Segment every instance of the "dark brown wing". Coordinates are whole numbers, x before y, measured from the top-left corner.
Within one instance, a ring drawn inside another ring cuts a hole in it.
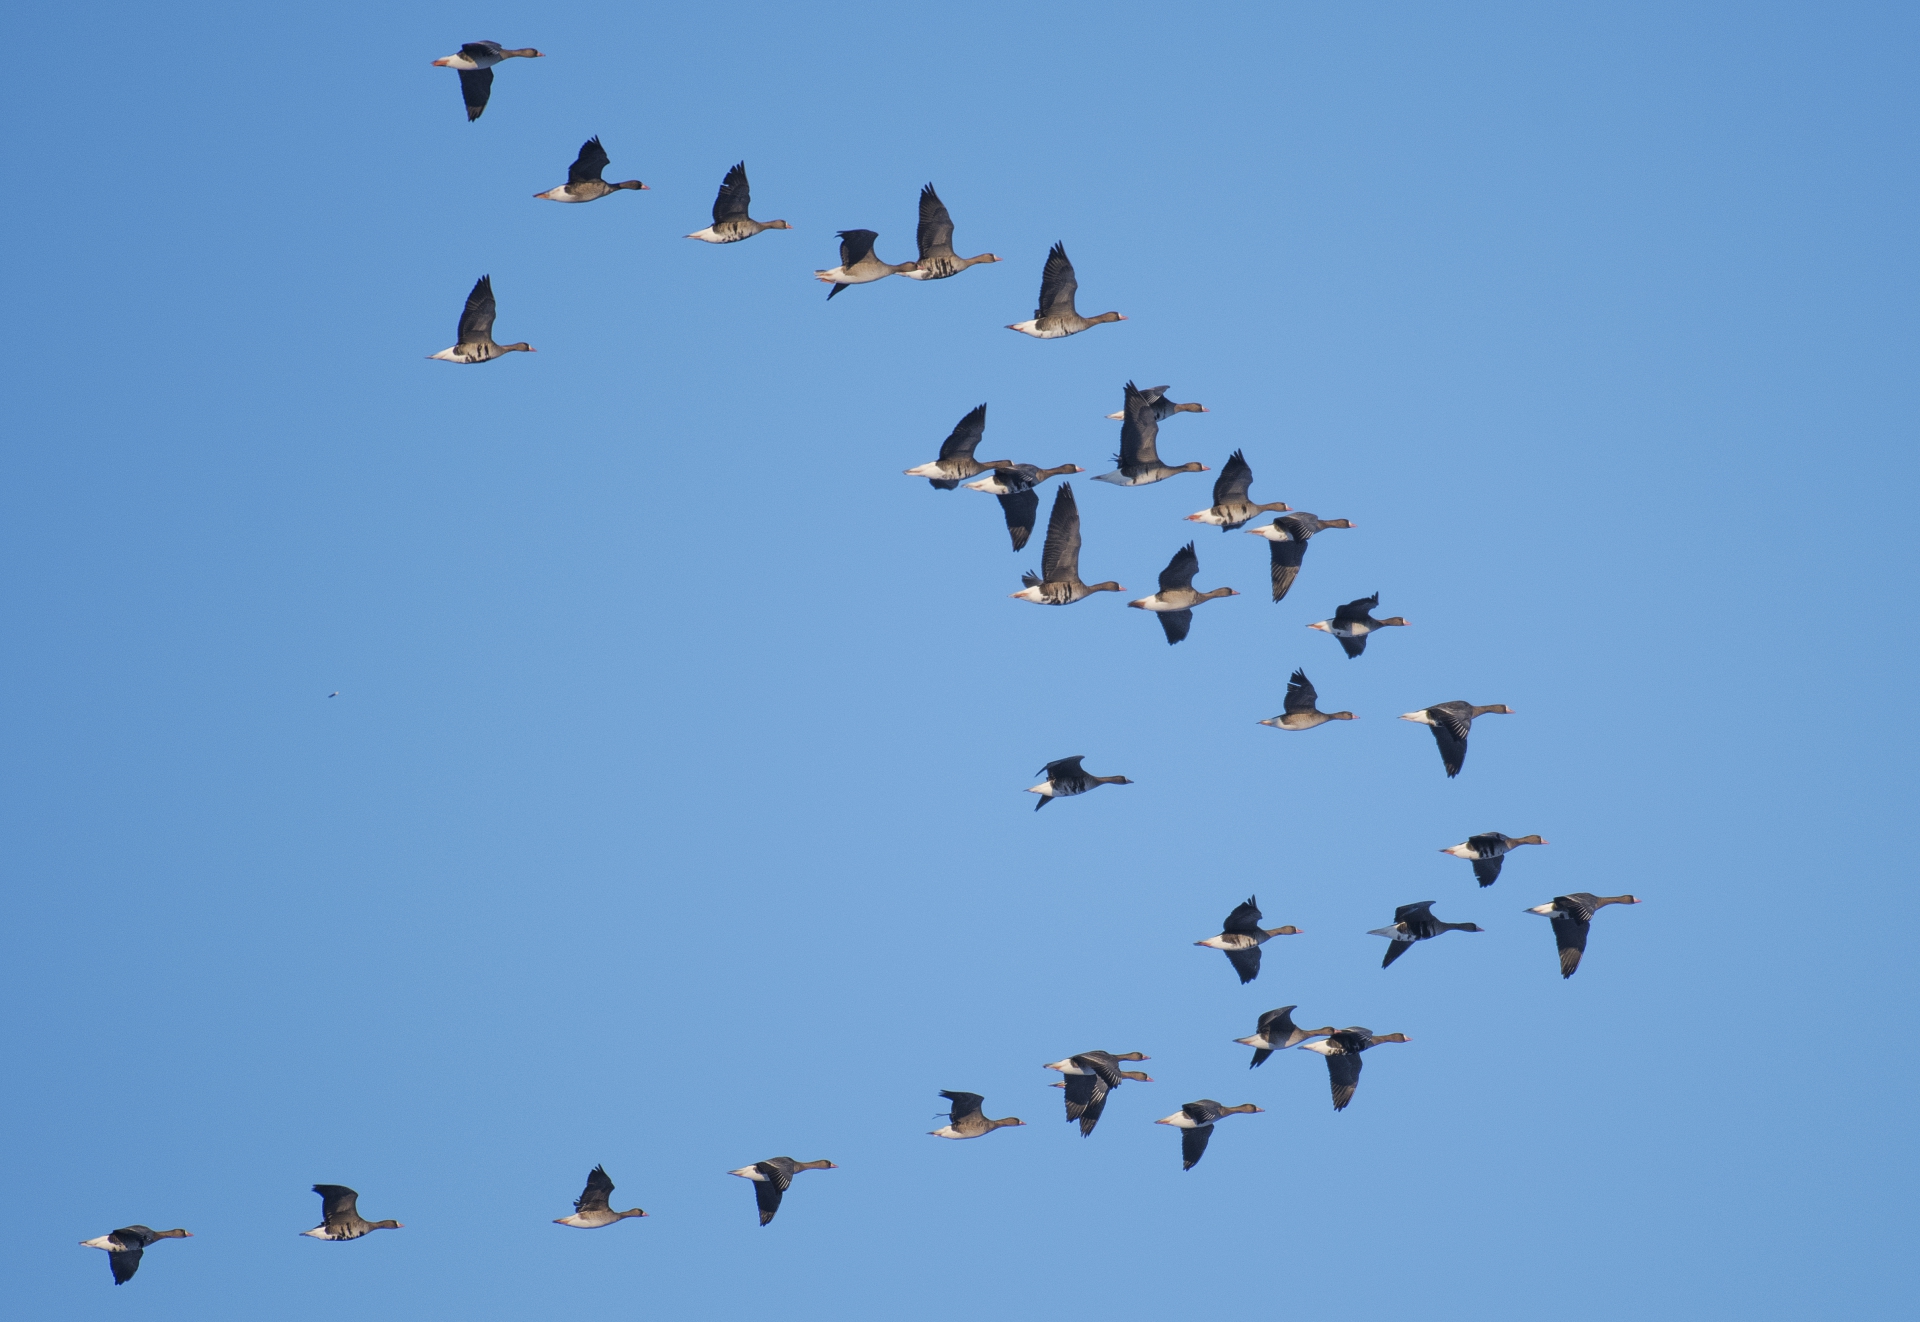
[[[759,1225],[764,1226],[770,1223],[779,1209],[785,1190],[786,1185],[770,1181],[754,1181],[753,1185],[759,1216]]]
[[[1429,714],[1433,721],[1430,727],[1437,744],[1448,778],[1456,776],[1462,768],[1467,749],[1467,736],[1471,722],[1448,719],[1444,714],[1436,714],[1430,709]]]
[[[983,436],[987,405],[983,404],[972,410],[959,421],[941,446],[938,457],[942,461],[959,456],[972,457],[978,444]]]
[[[357,1216],[357,1191],[344,1186],[330,1185],[315,1185],[312,1190],[323,1197],[323,1223],[331,1223],[341,1219],[349,1219]]]
[[[1230,455],[1214,485],[1213,502],[1215,506],[1247,500],[1253,475],[1242,451],[1236,450]]]
[[[921,191],[919,202],[919,221],[916,235],[919,259],[924,262],[936,254],[952,254],[953,223],[947,209],[938,196],[932,184],[928,183]]]
[[[1289,678],[1283,709],[1286,714],[1313,712],[1317,709],[1317,692],[1304,673],[1304,669],[1296,669]]]
[[[113,1250],[109,1252],[109,1261],[114,1283],[123,1284],[132,1278],[137,1270],[143,1255],[143,1248],[136,1247],[122,1250]]]
[[[1124,398],[1121,440],[1117,462],[1124,469],[1157,464],[1157,434],[1158,422],[1154,416],[1152,402],[1128,381]]]
[[[602,1166],[596,1165],[588,1176],[584,1190],[575,1203],[575,1212],[609,1209],[609,1201],[615,1186]]]
[[[853,266],[872,254],[874,244],[877,239],[877,232],[861,229],[836,232],[841,241],[841,266],[843,270]]]
[[[1190,542],[1174,554],[1167,566],[1159,575],[1159,591],[1163,593],[1174,590],[1190,590],[1199,567],[1194,543]]]
[[[743,160],[729,170],[718,191],[712,213],[714,222],[718,224],[727,220],[747,217],[750,209],[750,191]]]
[[[939,1095],[950,1102],[950,1122],[956,1124],[967,1118],[981,1116],[984,1099],[982,1095],[961,1091],[941,1090]]]
[[[489,275],[482,275],[470,292],[459,321],[456,344],[471,344],[490,340],[496,314],[496,306]]]
[[[1226,956],[1238,975],[1242,986],[1258,978],[1261,961],[1262,948],[1256,945],[1247,947],[1225,951]]]
[[[610,160],[599,139],[595,136],[582,145],[575,161],[569,169],[568,180],[569,185],[592,181],[601,181],[602,172]]]
[[[1363,634],[1353,637],[1334,635],[1349,659],[1357,658],[1365,651],[1368,635]]]
[[[1060,315],[1076,315],[1075,300],[1077,281],[1074,269],[1065,251],[1063,243],[1057,243],[1050,251],[1044,267],[1036,318]]]
[[[1286,541],[1269,541],[1272,600],[1277,603],[1285,597],[1297,578],[1307,549],[1307,541],[1294,539]]]
[[[1351,1100],[1357,1087],[1363,1063],[1359,1053],[1345,1052],[1327,1056],[1334,1110],[1344,1110]]]
[[[1577,970],[1585,949],[1590,928],[1590,920],[1573,916],[1555,917],[1550,920],[1557,943],[1563,979],[1570,977]]]
[[[1203,1126],[1181,1130],[1183,1170],[1190,1169],[1199,1162],[1207,1147],[1213,1132],[1214,1126],[1210,1124]]]
[[[459,79],[463,100],[469,122],[477,120],[487,107],[495,71],[489,67],[480,69],[459,71]]]
[[[1185,640],[1190,631],[1193,618],[1192,610],[1187,610],[1155,612],[1169,645],[1175,645]]]
[[[1080,521],[1071,484],[1063,482],[1056,493],[1042,555],[1043,578],[1048,582],[1078,579],[1078,559],[1081,547]]]
[[[1012,541],[1012,549],[1016,552],[1022,550],[1030,538],[1032,530],[1037,519],[1038,495],[1036,490],[1030,487],[1020,491],[998,497]]]
[[[1504,856],[1496,856],[1489,859],[1477,859],[1472,861],[1473,872],[1482,888],[1492,885],[1499,877],[1504,861]]]

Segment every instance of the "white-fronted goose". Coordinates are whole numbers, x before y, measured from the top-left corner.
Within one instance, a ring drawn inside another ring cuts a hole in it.
[[[929,182],[920,193],[917,237],[918,259],[913,268],[900,272],[908,278],[919,281],[946,279],[973,265],[995,263],[1001,260],[991,252],[968,258],[960,258],[955,254],[952,244],[954,226],[948,210]]]
[[[1040,339],[1064,338],[1098,324],[1125,320],[1121,313],[1111,311],[1089,318],[1079,315],[1075,305],[1077,277],[1062,243],[1056,243],[1049,253],[1044,267],[1038,306],[1032,320],[1011,324],[1007,328]]]
[[[918,268],[914,261],[897,264],[887,264],[874,254],[873,246],[879,235],[871,230],[857,229],[837,232],[841,242],[841,264],[836,268],[815,271],[816,279],[832,284],[828,297],[829,301],[845,288],[851,285],[871,282],[899,273],[909,272]]]
[[[349,1187],[327,1184],[316,1184],[311,1190],[323,1198],[323,1221],[319,1226],[300,1233],[306,1236],[332,1241],[356,1240],[374,1230],[403,1228],[402,1224],[395,1220],[367,1221],[357,1213],[357,1192]]]
[[[1043,469],[1030,464],[1016,464],[996,466],[986,478],[964,484],[970,489],[994,495],[998,498],[1012,543],[1012,548],[1017,554],[1027,543],[1037,519],[1038,499],[1037,486],[1051,477],[1084,472],[1078,465],[1069,464]]]
[[[1277,519],[1271,524],[1248,530],[1249,534],[1265,538],[1270,542],[1272,601],[1276,603],[1284,598],[1300,572],[1309,539],[1315,534],[1326,529],[1349,529],[1355,526],[1347,519],[1323,520],[1308,512],[1296,512]]]
[[[141,1224],[121,1228],[90,1240],[79,1242],[82,1246],[105,1250],[109,1253],[110,1268],[115,1285],[124,1284],[133,1277],[138,1269],[145,1248],[160,1240],[191,1237],[191,1233],[183,1229],[156,1231]]]
[[[1165,398],[1165,393],[1169,388],[1166,384],[1146,388],[1140,392],[1150,404],[1152,415],[1156,422],[1163,422],[1175,414],[1183,412],[1205,413],[1210,411],[1198,403],[1176,403]],[[1105,416],[1108,420],[1119,421],[1124,420],[1125,412],[1124,408]]]
[[[1193,589],[1192,580],[1199,568],[1195,545],[1191,542],[1175,553],[1159,577],[1159,590],[1151,596],[1129,602],[1127,606],[1155,612],[1170,646],[1187,638],[1192,622],[1192,609],[1198,605],[1217,598],[1240,595],[1237,591],[1228,587],[1220,587],[1203,593]]]
[[[1237,1043],[1255,1048],[1249,1068],[1258,1067],[1277,1050],[1298,1046],[1311,1039],[1332,1034],[1337,1031],[1331,1026],[1305,1031],[1294,1024],[1290,1014],[1297,1006],[1290,1005],[1265,1012],[1259,1016],[1255,1033],[1247,1037],[1234,1039]]]
[[[1047,777],[1043,783],[1026,791],[1040,796],[1035,810],[1043,808],[1054,799],[1079,795],[1105,784],[1125,785],[1133,783],[1123,775],[1095,776],[1083,770],[1081,766],[1084,754],[1048,762],[1038,773]]]
[[[1197,946],[1212,948],[1224,952],[1243,986],[1258,977],[1261,961],[1261,945],[1274,936],[1300,934],[1300,930],[1290,925],[1268,930],[1260,927],[1261,915],[1255,897],[1250,896],[1246,901],[1236,906],[1224,920],[1220,934],[1193,943]]]
[[[750,218],[750,190],[743,160],[731,168],[723,180],[712,208],[713,224],[708,228],[694,232],[684,237],[714,244],[726,244],[744,240],[767,230],[791,230],[790,224],[783,219],[761,222]]]
[[[1296,668],[1288,682],[1282,715],[1257,722],[1278,729],[1296,731],[1311,729],[1331,721],[1356,719],[1354,713],[1347,711],[1325,713],[1317,710],[1317,693],[1302,669]]]
[[[1333,1107],[1337,1111],[1344,1110],[1351,1100],[1357,1087],[1362,1067],[1361,1053],[1381,1043],[1405,1043],[1411,1040],[1403,1034],[1374,1035],[1369,1028],[1355,1026],[1334,1032],[1323,1040],[1301,1043],[1298,1048],[1323,1055],[1327,1061],[1332,1092]]]
[[[1109,1093],[1126,1081],[1153,1082],[1145,1073],[1120,1069],[1121,1062],[1142,1062],[1151,1058],[1137,1051],[1118,1054],[1101,1051],[1088,1051],[1042,1066],[1064,1074],[1066,1120],[1078,1123],[1083,1137],[1090,1136],[1103,1112]]]
[[[1025,1122],[1015,1117],[991,1119],[984,1116],[982,1095],[961,1091],[940,1090],[939,1095],[950,1102],[949,1125],[934,1131],[929,1131],[930,1135],[954,1140],[976,1138],[1002,1127],[1024,1126]]]
[[[1093,479],[1121,486],[1138,486],[1152,484],[1183,473],[1208,471],[1207,466],[1194,461],[1175,467],[1164,464],[1157,455],[1157,435],[1158,423],[1151,404],[1130,380],[1124,388],[1124,416],[1119,452],[1113,457],[1118,468]]]
[[[477,121],[487,106],[493,81],[493,66],[509,58],[542,58],[544,53],[532,48],[508,49],[493,41],[465,42],[457,53],[434,60],[432,66],[452,68],[458,71],[463,100],[469,122]]]
[[[566,203],[580,203],[593,201],[620,190],[647,190],[647,185],[637,179],[607,184],[601,176],[610,159],[596,135],[581,146],[576,159],[569,169],[567,183],[534,195],[534,198]]]
[[[1511,838],[1497,831],[1472,835],[1466,841],[1439,851],[1471,862],[1474,874],[1481,888],[1492,886],[1500,874],[1505,855],[1519,845],[1545,845],[1549,843],[1537,834]]]
[[[1434,917],[1430,911],[1434,900],[1396,907],[1394,924],[1380,929],[1371,929],[1369,933],[1389,939],[1390,944],[1381,965],[1383,969],[1389,966],[1416,942],[1428,940],[1448,931],[1479,933],[1485,930],[1472,923],[1448,923]]]
[[[485,363],[515,351],[534,352],[533,346],[525,342],[502,345],[493,341],[492,330],[496,313],[495,299],[490,282],[490,276],[483,275],[470,292],[459,320],[456,345],[429,356],[433,360],[442,360],[465,364]]]
[[[1010,466],[1012,461],[981,462],[975,458],[975,450],[983,437],[987,406],[983,403],[972,410],[959,421],[942,444],[936,460],[903,471],[903,475],[927,478],[935,489],[954,490],[965,479],[996,468]]]
[[[764,1160],[727,1173],[753,1181],[760,1225],[764,1227],[773,1219],[793,1178],[798,1172],[814,1170],[837,1169],[835,1164],[825,1159],[798,1163],[790,1157],[781,1156]]]
[[[1189,1170],[1199,1162],[1209,1143],[1215,1123],[1228,1115],[1262,1113],[1263,1109],[1251,1103],[1228,1107],[1209,1098],[1183,1104],[1180,1112],[1153,1122],[1181,1128],[1183,1170]]]
[[[1509,706],[1502,704],[1475,706],[1462,701],[1450,701],[1401,715],[1400,719],[1428,725],[1432,731],[1448,777],[1455,777],[1463,767],[1472,720],[1487,714],[1516,714]]]
[[[1550,903],[1528,908],[1526,912],[1549,917],[1557,945],[1563,979],[1571,977],[1578,967],[1585,949],[1591,920],[1598,909],[1611,904],[1636,904],[1641,902],[1632,894],[1610,897],[1597,896],[1582,891],[1556,897]]]
[[[1112,580],[1090,585],[1081,581],[1079,574],[1079,555],[1082,543],[1079,514],[1070,483],[1063,482],[1057,491],[1043,548],[1041,573],[1037,576],[1030,571],[1022,575],[1023,590],[1009,595],[1032,603],[1061,606],[1075,603],[1098,591],[1125,592],[1124,588]]]
[[[1256,503],[1248,498],[1253,475],[1242,451],[1237,449],[1229,457],[1214,485],[1212,507],[1186,516],[1187,520],[1220,527],[1225,532],[1237,529],[1262,513],[1287,511],[1291,508],[1284,502]]]
[[[645,1211],[637,1207],[624,1211],[611,1210],[610,1199],[615,1187],[603,1166],[597,1165],[588,1176],[583,1192],[575,1201],[573,1215],[555,1219],[555,1224],[579,1228],[599,1228],[614,1224],[623,1219],[648,1216]]]
[[[1403,627],[1409,624],[1403,617],[1395,616],[1384,619],[1374,619],[1370,613],[1372,608],[1378,605],[1380,595],[1376,592],[1367,598],[1355,600],[1339,607],[1331,619],[1311,623],[1307,627],[1329,633],[1338,640],[1349,659],[1357,658],[1364,652],[1368,638],[1372,632],[1385,627]]]

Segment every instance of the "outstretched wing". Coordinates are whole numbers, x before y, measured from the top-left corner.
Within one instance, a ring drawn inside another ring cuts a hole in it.
[[[1365,633],[1355,636],[1348,636],[1334,635],[1349,659],[1357,658],[1364,652],[1368,637]]]
[[[1207,1147],[1213,1132],[1214,1126],[1210,1124],[1204,1126],[1181,1130],[1183,1170],[1190,1169],[1199,1162]]]
[[[109,1251],[109,1261],[114,1283],[123,1284],[132,1278],[137,1270],[143,1255],[143,1248],[136,1247],[129,1249]]]
[[[1189,634],[1193,618],[1192,610],[1184,610],[1156,612],[1156,617],[1160,623],[1169,645],[1174,645],[1184,641]]]
[[[950,1121],[956,1125],[967,1118],[981,1115],[984,1099],[982,1095],[961,1091],[941,1090],[939,1095],[950,1101]]]
[[[1288,714],[1311,712],[1317,709],[1317,692],[1304,673],[1304,669],[1295,669],[1288,681],[1283,711]]]
[[[1066,1118],[1070,1121],[1081,1119],[1096,1099],[1103,1099],[1107,1091],[1107,1084],[1094,1074],[1073,1074],[1064,1076]],[[1086,1129],[1089,1133],[1092,1125],[1086,1125]]]
[[[1075,297],[1077,289],[1077,280],[1074,269],[1065,251],[1063,243],[1056,243],[1050,251],[1044,267],[1036,319],[1050,316],[1075,314]]]
[[[1434,921],[1430,911],[1433,901],[1425,901],[1412,904],[1397,906],[1394,917],[1396,924],[1411,922],[1430,922]]]
[[[357,1216],[357,1191],[344,1186],[330,1185],[315,1185],[312,1190],[323,1197],[323,1223],[329,1223],[341,1219]]]
[[[1392,940],[1384,957],[1381,965],[1383,969],[1388,967],[1410,949],[1414,943],[1410,941]]]
[[[615,1186],[602,1166],[596,1165],[588,1176],[584,1190],[575,1203],[575,1213],[593,1210],[607,1210],[610,1205],[609,1200]]]
[[[1335,623],[1349,623],[1365,620],[1370,616],[1371,610],[1379,604],[1379,594],[1376,592],[1369,597],[1352,601],[1337,608],[1334,617]]]
[[[1497,856],[1487,859],[1476,859],[1472,861],[1472,868],[1479,885],[1483,888],[1494,884],[1500,874],[1504,861],[1504,856]]]
[[[490,339],[496,313],[495,297],[491,288],[490,275],[482,275],[470,292],[459,321],[456,344],[470,344]]]
[[[1455,777],[1463,767],[1471,723],[1471,718],[1462,719],[1455,713],[1430,708],[1427,713],[1431,721],[1430,728],[1436,741],[1448,777]]]
[[[1128,381],[1125,390],[1120,450],[1117,460],[1123,469],[1158,463],[1157,448],[1157,420],[1154,415],[1152,402]]]
[[[1247,900],[1236,906],[1225,919],[1222,926],[1223,933],[1256,936],[1264,934],[1259,926],[1262,916],[1257,906],[1256,897],[1250,896]]]
[[[919,259],[924,262],[938,252],[952,253],[953,222],[947,209],[937,194],[932,184],[928,183],[921,191],[919,202],[919,221],[916,235]]]
[[[1566,917],[1555,917],[1550,920],[1557,944],[1563,978],[1570,977],[1578,967],[1585,949],[1590,928],[1590,920],[1570,916]]]
[[[759,1216],[759,1224],[764,1227],[773,1219],[778,1210],[787,1186],[785,1183],[776,1183],[771,1178],[766,1181],[754,1181],[753,1185]]]
[[[716,224],[732,219],[747,217],[750,209],[750,191],[743,161],[738,163],[728,171],[719,189],[712,211],[713,219]]]
[[[1350,1102],[1357,1087],[1363,1063],[1360,1055],[1352,1051],[1326,1055],[1331,1086],[1333,1105],[1336,1111],[1343,1110]]]
[[[843,270],[850,268],[871,255],[878,232],[861,229],[836,232],[841,241],[841,266]]]
[[[1213,502],[1216,506],[1247,500],[1253,476],[1241,450],[1236,450],[1230,455],[1214,485]]]
[[[1050,582],[1077,579],[1081,537],[1080,521],[1071,484],[1063,482],[1056,493],[1042,555],[1043,578]]]
[[[1307,547],[1305,539],[1292,539],[1285,541],[1269,541],[1272,600],[1277,603],[1285,597],[1299,574]]]
[[[1028,541],[1037,518],[1038,496],[1036,489],[1028,488],[998,497],[1012,541],[1012,549],[1016,552],[1022,550]]]
[[[1174,554],[1167,566],[1159,575],[1159,592],[1164,593],[1176,590],[1190,590],[1199,566],[1194,543],[1190,542]]]
[[[983,404],[972,410],[959,421],[941,446],[938,458],[943,461],[959,456],[972,457],[978,444],[983,437],[987,405]]]
[[[596,135],[583,144],[575,161],[569,169],[568,180],[569,185],[601,180],[602,173],[610,159]]]
[[[1258,977],[1261,961],[1261,947],[1256,945],[1237,949],[1228,950],[1224,952],[1243,986]]]
[[[1077,755],[1072,757],[1057,759],[1048,763],[1037,773],[1050,780],[1075,778],[1084,774],[1081,767],[1084,755]]]
[[[474,70],[459,70],[459,79],[463,100],[469,122],[477,120],[487,107],[495,71],[490,67]]]

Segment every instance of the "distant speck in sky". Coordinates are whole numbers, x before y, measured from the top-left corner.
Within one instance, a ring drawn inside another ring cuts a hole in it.
[[[326,696],[330,699],[339,696],[339,691],[334,691]]]

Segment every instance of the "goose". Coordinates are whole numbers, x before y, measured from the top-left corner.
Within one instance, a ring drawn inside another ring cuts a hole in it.
[[[1475,706],[1462,701],[1450,701],[1401,715],[1400,719],[1428,725],[1432,731],[1448,777],[1454,778],[1462,769],[1467,750],[1467,742],[1473,720],[1486,714],[1517,714],[1506,704]]]
[[[1344,1110],[1351,1100],[1357,1087],[1362,1066],[1361,1053],[1382,1043],[1406,1043],[1412,1040],[1401,1033],[1374,1035],[1369,1028],[1355,1026],[1334,1032],[1323,1040],[1301,1043],[1298,1049],[1308,1050],[1324,1056],[1327,1061],[1332,1092],[1333,1107],[1337,1111]]]
[[[965,484],[968,489],[995,495],[999,500],[1015,552],[1022,550],[1028,541],[1037,518],[1038,503],[1037,486],[1052,477],[1067,474],[1079,474],[1085,470],[1073,463],[1044,469],[1029,464],[1012,464],[995,467],[986,478]]]
[[[1120,1069],[1121,1062],[1143,1062],[1151,1058],[1136,1051],[1118,1054],[1101,1051],[1089,1051],[1046,1064],[1042,1068],[1058,1071],[1066,1077],[1060,1085],[1065,1091],[1066,1119],[1070,1122],[1078,1121],[1082,1137],[1090,1136],[1103,1112],[1109,1093],[1126,1081],[1152,1082],[1151,1077],[1141,1072]]]
[[[402,1223],[392,1220],[368,1222],[357,1213],[357,1192],[345,1186],[318,1184],[311,1189],[323,1198],[323,1221],[319,1226],[300,1233],[306,1236],[332,1241],[356,1240],[374,1230],[403,1228]]]
[[[1064,338],[1099,324],[1127,320],[1121,313],[1111,311],[1089,318],[1080,315],[1074,305],[1078,279],[1062,243],[1057,242],[1049,252],[1043,270],[1038,307],[1030,321],[1012,324],[1006,328],[1040,339]]]
[[[903,475],[927,478],[935,489],[950,490],[957,488],[962,480],[996,468],[1011,466],[1012,461],[980,462],[974,456],[974,451],[983,437],[987,406],[983,403],[972,410],[959,421],[942,444],[936,460],[903,471]]]
[[[488,275],[482,275],[468,296],[459,320],[456,345],[427,357],[432,360],[442,360],[465,364],[485,363],[515,351],[535,352],[533,346],[524,342],[501,345],[492,340],[492,329],[496,313],[495,299]]]
[[[857,229],[837,232],[841,242],[841,265],[835,268],[815,271],[816,279],[832,284],[828,297],[829,301],[845,288],[851,285],[872,282],[894,274],[917,270],[917,263],[913,261],[897,264],[886,264],[873,253],[873,245],[878,236],[876,231]]]
[[[1248,534],[1266,538],[1270,544],[1272,601],[1277,603],[1285,597],[1300,572],[1309,539],[1316,533],[1329,529],[1350,529],[1356,526],[1346,519],[1321,520],[1310,512],[1296,512],[1277,519],[1271,524],[1248,530]]]
[[[1076,796],[1099,786],[1109,784],[1125,785],[1134,783],[1124,776],[1093,776],[1083,770],[1081,764],[1084,754],[1049,762],[1037,773],[1047,777],[1043,783],[1026,791],[1040,796],[1035,811],[1039,811],[1055,798]]]
[[[1331,1026],[1305,1031],[1294,1024],[1290,1014],[1297,1006],[1290,1005],[1262,1013],[1258,1019],[1255,1033],[1247,1037],[1234,1039],[1237,1043],[1255,1048],[1249,1068],[1258,1067],[1276,1051],[1297,1046],[1313,1038],[1329,1035],[1337,1031]]]
[[[1497,831],[1471,835],[1466,841],[1438,851],[1472,862],[1473,871],[1481,889],[1493,885],[1500,874],[1505,855],[1519,845],[1545,845],[1550,843],[1537,834],[1511,838]]]
[[[933,1136],[956,1140],[980,1137],[1002,1127],[1024,1126],[1025,1122],[1013,1117],[990,1119],[983,1115],[983,1096],[969,1092],[942,1090],[938,1094],[950,1102],[949,1124],[938,1130],[928,1132]]]
[[[575,1201],[573,1215],[556,1219],[553,1223],[578,1228],[600,1228],[614,1224],[626,1218],[643,1217],[649,1215],[638,1207],[623,1211],[611,1210],[609,1201],[615,1187],[603,1166],[596,1165],[589,1174],[584,1190]]]
[[[493,79],[493,66],[508,58],[544,58],[543,53],[533,48],[507,49],[493,41],[465,42],[457,53],[433,61],[432,66],[456,69],[469,122],[477,121],[487,106]]]
[[[534,198],[566,203],[581,203],[593,201],[620,190],[647,190],[647,185],[637,179],[609,184],[600,177],[610,160],[597,135],[582,145],[574,163],[569,167],[567,183],[534,195]]]
[[[791,224],[781,219],[764,222],[753,220],[748,214],[750,206],[750,190],[743,160],[729,170],[720,186],[712,210],[713,225],[683,237],[714,244],[725,244],[741,241],[768,230],[791,230]]]
[[[1192,943],[1197,946],[1213,948],[1224,952],[1243,985],[1255,979],[1259,974],[1261,959],[1261,945],[1274,936],[1301,934],[1300,930],[1290,925],[1268,930],[1260,927],[1261,914],[1255,897],[1250,896],[1246,901],[1236,906],[1223,922],[1221,934]]]
[[[907,278],[918,281],[946,279],[976,264],[996,263],[1001,260],[991,252],[967,258],[959,258],[952,248],[953,222],[946,207],[937,194],[932,183],[927,183],[921,191],[919,201],[919,221],[917,235],[918,258],[912,269],[901,271]]]
[[[1380,602],[1377,592],[1367,598],[1355,600],[1337,608],[1332,619],[1311,623],[1307,627],[1329,633],[1338,640],[1349,659],[1357,658],[1364,652],[1369,634],[1377,629],[1393,626],[1406,626],[1410,623],[1398,615],[1381,620],[1372,618],[1370,611]]]
[[[1199,568],[1194,544],[1190,542],[1177,551],[1159,576],[1159,590],[1153,595],[1127,603],[1129,607],[1155,612],[1170,646],[1187,638],[1192,622],[1192,608],[1215,598],[1241,595],[1230,587],[1221,587],[1202,593],[1192,588],[1192,580]]]
[[[1254,475],[1241,450],[1236,449],[1229,457],[1214,485],[1213,504],[1209,509],[1185,516],[1187,520],[1221,527],[1223,533],[1239,528],[1263,512],[1286,512],[1291,508],[1284,502],[1257,503],[1248,500],[1248,492]]]
[[[1563,979],[1570,978],[1577,969],[1585,949],[1591,920],[1600,907],[1615,904],[1639,904],[1639,900],[1631,894],[1611,897],[1597,896],[1583,891],[1555,897],[1551,902],[1529,908],[1526,912],[1549,917],[1557,945]]]
[[[1257,723],[1279,729],[1300,731],[1314,728],[1331,721],[1357,719],[1354,713],[1347,711],[1325,713],[1317,710],[1317,693],[1302,669],[1297,668],[1289,678],[1284,703],[1283,714]]]
[[[1182,473],[1209,471],[1206,465],[1191,461],[1174,468],[1161,462],[1157,454],[1157,420],[1153,415],[1152,405],[1130,380],[1124,388],[1125,411],[1119,453],[1113,457],[1118,468],[1093,479],[1121,486],[1148,485]]]
[[[1393,925],[1379,929],[1371,929],[1369,934],[1389,938],[1390,945],[1382,962],[1383,969],[1389,966],[1416,942],[1431,939],[1447,931],[1480,933],[1485,930],[1472,923],[1448,923],[1434,917],[1430,911],[1433,900],[1396,907]]]
[[[1197,403],[1175,403],[1165,398],[1165,393],[1169,388],[1166,384],[1147,388],[1141,392],[1149,402],[1155,422],[1162,422],[1179,412],[1205,413],[1211,411]],[[1124,409],[1104,416],[1111,421],[1124,421],[1125,413]]]
[[[1062,606],[1076,603],[1099,591],[1124,592],[1125,588],[1112,580],[1090,585],[1080,581],[1078,565],[1082,541],[1079,516],[1070,483],[1063,482],[1057,491],[1042,552],[1042,572],[1037,576],[1030,571],[1022,575],[1023,590],[1008,596],[1038,604]]]
[[[1263,1113],[1263,1109],[1251,1103],[1228,1107],[1210,1098],[1183,1104],[1179,1112],[1153,1122],[1173,1126],[1182,1130],[1181,1139],[1183,1170],[1189,1170],[1199,1162],[1210,1140],[1215,1122],[1229,1115]]]
[[[798,1172],[814,1170],[838,1169],[835,1164],[826,1160],[798,1162],[789,1157],[783,1156],[764,1160],[727,1173],[754,1181],[754,1191],[759,1214],[759,1224],[764,1227],[774,1218],[785,1192]]]
[[[183,1229],[155,1231],[143,1225],[133,1225],[114,1230],[105,1235],[81,1242],[81,1246],[105,1250],[109,1253],[109,1262],[114,1285],[125,1284],[137,1271],[145,1249],[160,1240],[191,1237],[191,1233]]]

